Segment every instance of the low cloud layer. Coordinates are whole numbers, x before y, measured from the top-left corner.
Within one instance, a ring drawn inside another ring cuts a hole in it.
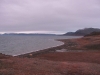
[[[91,27],[100,28],[100,0],[0,0],[0,32],[11,32],[28,31],[54,31],[63,32],[72,31],[76,30],[80,28]]]

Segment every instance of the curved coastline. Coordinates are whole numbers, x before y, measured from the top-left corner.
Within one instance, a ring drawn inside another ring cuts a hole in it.
[[[12,55],[1,53],[2,54],[6,56],[17,57],[31,57],[28,55],[32,54],[33,57],[34,55],[34,57],[40,54],[51,52],[54,52],[58,49],[65,44],[64,42],[57,39],[51,39],[54,41],[59,41],[61,44],[54,46],[53,46],[46,48],[38,50],[25,53],[20,54]]]
[[[30,52],[29,52],[17,55],[15,56],[22,57],[30,57],[31,54],[33,58],[34,57],[40,54],[51,52],[56,52],[56,50],[60,50],[63,49],[64,46],[66,46],[65,41],[62,40],[67,40],[71,39],[80,38],[84,36],[80,36],[76,37],[78,36],[74,37],[76,36],[68,38],[64,39],[66,38],[53,39],[52,40],[61,42],[62,44],[54,46],[48,47],[49,48],[40,49],[39,51],[39,49],[33,52],[34,51]],[[68,37],[68,36],[67,35],[67,37]]]
[[[54,46],[47,48],[39,50],[38,50],[34,52],[33,51],[28,53],[17,55],[17,57],[33,57],[37,56],[41,54],[52,52],[56,52],[58,50],[64,49],[66,46],[67,48],[66,44],[65,40],[66,40],[70,41],[69,37],[68,39],[53,39],[54,41],[58,41],[62,43],[62,44]],[[78,37],[75,39],[80,38],[82,37]],[[76,38],[71,38],[74,39]],[[73,43],[73,42],[72,41],[72,43]]]
[[[13,56],[21,56],[29,54],[33,54],[33,55],[38,53],[43,52],[46,50],[48,50],[46,52],[50,51],[53,47],[54,50],[54,48],[64,45],[64,42],[60,41],[59,41],[61,44],[55,46],[51,46],[46,48],[37,50],[24,53],[15,55],[11,55]],[[59,40],[52,39],[52,40],[57,41]],[[50,49],[50,50],[49,51],[49,49]],[[52,49],[52,51],[53,51],[53,50]]]
[[[38,55],[50,52],[54,52],[59,49],[61,49],[61,48],[65,43],[63,41],[56,39],[57,40],[53,39],[56,41],[60,41],[62,44],[54,46],[44,49],[38,50],[34,52],[31,52],[23,54],[17,55],[17,57],[32,57],[30,56],[34,57]],[[15,57],[16,57],[16,56],[15,55]]]

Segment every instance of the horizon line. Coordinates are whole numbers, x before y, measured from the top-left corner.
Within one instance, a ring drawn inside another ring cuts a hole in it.
[[[54,31],[6,31],[4,32],[0,32],[0,34],[5,34],[5,33],[9,34],[10,33],[23,34],[63,34],[67,32]]]

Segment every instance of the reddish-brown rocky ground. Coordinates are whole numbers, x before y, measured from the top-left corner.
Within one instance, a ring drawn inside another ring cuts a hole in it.
[[[65,44],[61,46],[50,49],[51,51],[50,53],[50,51],[34,55],[31,53],[24,55],[16,57],[8,56],[1,54],[0,55],[0,75],[100,75],[100,50],[99,46],[100,42],[100,36],[87,36],[89,37],[85,37],[77,39],[61,40],[59,41],[63,41]],[[53,52],[57,50],[55,49],[59,49],[76,50],[84,50],[80,52],[75,51],[69,52]],[[49,50],[48,48],[47,50]],[[52,50],[53,49],[55,50]]]

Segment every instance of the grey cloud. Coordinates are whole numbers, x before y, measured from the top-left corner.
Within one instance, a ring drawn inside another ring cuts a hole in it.
[[[0,0],[0,29],[1,33],[3,31],[37,31],[35,30],[39,31],[43,30],[44,31],[65,31],[65,32],[69,31],[73,31],[79,28],[90,27],[99,27],[100,29],[100,22],[99,24],[100,18],[100,1],[98,0]]]

